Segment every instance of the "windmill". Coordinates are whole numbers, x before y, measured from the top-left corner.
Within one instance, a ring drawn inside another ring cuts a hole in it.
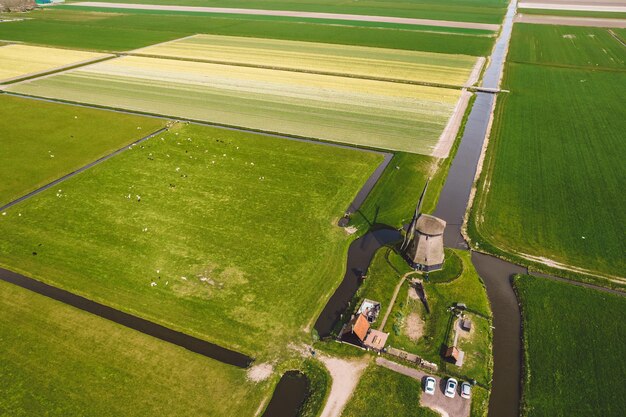
[[[404,251],[408,248],[409,243],[413,240],[415,231],[415,227],[417,222],[417,220],[420,215],[424,197],[426,193],[429,182],[429,178],[426,182],[422,192],[420,196],[412,219],[407,230],[404,240],[401,247],[401,250]]]
[[[414,269],[427,272],[443,268],[444,259],[445,255],[443,241],[443,235],[446,225],[444,220],[428,214],[421,214],[422,205],[428,186],[428,181],[427,181],[417,204],[413,217],[401,246],[401,251],[408,262]]]

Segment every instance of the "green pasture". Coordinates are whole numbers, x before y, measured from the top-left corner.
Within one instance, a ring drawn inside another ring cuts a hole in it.
[[[0,186],[0,206],[28,193],[105,155],[147,135],[164,126],[163,120],[111,112],[77,107],[15,97],[0,94]]]
[[[592,271],[597,274],[624,276],[626,272],[626,241],[622,230],[626,220],[626,199],[625,142],[626,120],[623,116],[623,99],[626,95],[626,72],[509,64],[505,72],[504,87],[512,92],[499,97],[494,126],[468,230],[483,248],[543,257]]]
[[[517,23],[514,28],[508,60],[512,62],[569,67],[581,67],[597,69],[626,70],[626,48],[604,28],[525,24]]]
[[[341,417],[359,417],[365,415],[373,417],[436,417],[440,414],[428,408],[420,406],[420,397],[423,391],[421,382],[409,377],[376,365],[370,365],[361,377],[357,386],[343,412]]]
[[[620,19],[626,19],[626,13],[620,12],[609,12],[587,11],[563,10],[534,9],[529,9],[523,8],[518,10],[519,14],[535,15],[558,16],[583,17],[595,18]]]
[[[10,209],[0,219],[0,265],[105,304],[250,355],[258,360],[277,357],[291,343],[310,341],[311,326],[342,277],[350,237],[335,224],[357,192],[383,158],[377,154],[194,125],[177,125],[173,129]]]
[[[373,0],[354,2],[348,2],[337,0],[317,0],[310,2],[305,2],[290,0],[194,0],[139,0],[133,2],[140,4],[182,5],[189,6],[238,8],[300,11],[334,13],[391,16],[429,19],[452,20],[489,23],[500,23],[504,14],[506,6],[506,0],[400,0],[387,1],[383,3]],[[126,0],[114,0],[115,3],[126,3]]]
[[[0,339],[0,382],[2,389],[0,400],[0,415],[16,417],[44,416],[153,416],[157,415],[184,416],[253,416],[263,399],[272,393],[267,383],[254,384],[247,380],[245,370],[221,363],[143,334],[0,280]]]
[[[623,296],[606,293],[531,276],[516,276],[515,287],[521,301],[524,332],[524,373],[523,417],[554,416],[580,416],[615,417],[622,416],[626,405],[623,384],[623,376],[626,372],[626,300]]]
[[[423,282],[430,310],[428,314],[419,298],[409,296],[409,291],[414,291],[406,280],[401,288],[390,316],[383,330],[389,333],[388,345],[417,354],[425,359],[439,364],[445,372],[470,377],[484,384],[489,384],[491,377],[491,333],[490,324],[491,310],[483,284],[473,266],[468,252],[454,251],[463,263],[463,272],[458,278],[448,283]],[[460,339],[459,347],[466,352],[465,362],[461,369],[445,364],[441,358],[442,351],[451,342],[452,336],[451,327],[453,322],[452,315],[447,309],[457,302],[466,304],[474,329],[472,336],[466,340]],[[407,322],[410,315],[417,315],[423,322],[422,336],[417,340],[413,340],[407,333]],[[388,265],[383,264],[386,280],[397,281],[399,276],[398,271]]]
[[[246,18],[152,14],[142,14],[125,12],[106,13],[76,10],[55,9],[36,10],[24,15],[28,20],[4,23],[0,27],[0,39],[63,47],[104,51],[122,51],[134,49],[199,33],[305,41],[366,46],[481,56],[489,54],[495,38],[465,34],[436,33],[430,30],[383,29],[372,27],[360,27],[332,24],[250,19]]]

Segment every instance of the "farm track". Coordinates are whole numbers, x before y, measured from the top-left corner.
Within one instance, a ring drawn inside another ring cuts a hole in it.
[[[518,14],[515,19],[516,23],[542,24],[547,25],[575,26],[590,27],[613,28],[626,28],[626,19],[599,18],[577,17],[545,16],[539,15]]]
[[[150,321],[118,310],[64,290],[8,270],[0,268],[0,279],[4,281],[18,286],[53,299],[108,320],[164,341],[184,348],[191,351],[221,362],[243,368],[247,368],[254,359],[247,356],[186,334],[173,330]]]
[[[491,24],[451,21],[424,19],[378,16],[309,12],[229,8],[156,5],[142,4],[107,3],[105,2],[80,2],[76,3],[71,3],[70,6],[77,7],[94,7],[108,9],[125,9],[170,11],[206,13],[211,14],[229,14],[275,16],[314,19],[372,22],[445,27],[496,31],[500,28],[498,24]]]

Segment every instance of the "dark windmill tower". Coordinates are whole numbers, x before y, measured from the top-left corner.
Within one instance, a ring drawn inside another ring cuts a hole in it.
[[[431,215],[421,213],[421,207],[428,186],[427,182],[420,197],[412,220],[407,231],[404,241],[401,248],[405,257],[411,266],[415,269],[429,272],[443,268],[444,258],[444,253],[443,234],[447,223],[443,220]]]

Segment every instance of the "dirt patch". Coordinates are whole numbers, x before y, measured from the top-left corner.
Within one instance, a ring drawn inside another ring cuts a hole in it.
[[[247,374],[247,378],[251,381],[256,382],[260,382],[265,380],[270,377],[273,371],[273,365],[268,363],[262,363],[264,364],[259,364],[252,367],[248,369]]]
[[[424,322],[420,316],[416,313],[411,313],[406,319],[404,329],[405,333],[410,339],[414,341],[418,341],[422,337],[424,328]]]

